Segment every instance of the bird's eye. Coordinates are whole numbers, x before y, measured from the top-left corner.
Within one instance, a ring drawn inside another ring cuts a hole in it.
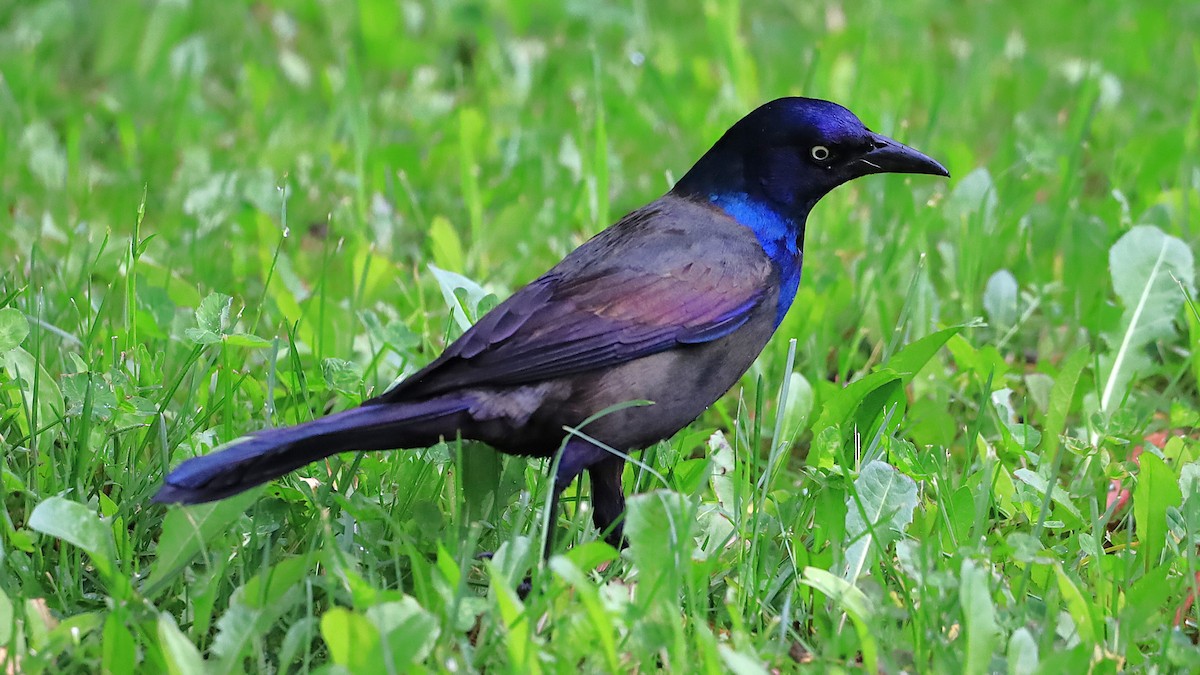
[[[814,160],[819,161],[825,161],[829,158],[831,153],[827,147],[819,145],[811,148],[811,155]]]

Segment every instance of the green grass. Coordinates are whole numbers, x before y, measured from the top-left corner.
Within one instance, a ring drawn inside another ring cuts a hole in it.
[[[579,2],[112,2],[32,1],[0,3],[0,651],[24,672],[405,672],[829,671],[1061,672],[1200,669],[1194,606],[1173,623],[1200,570],[1200,442],[1180,437],[1135,465],[1126,458],[1149,432],[1197,425],[1200,316],[1189,300],[1200,186],[1200,51],[1184,37],[1200,29],[1200,9],[1188,2],[897,3]],[[148,502],[168,467],[254,429],[302,421],[350,406],[431,360],[463,325],[622,214],[658,196],[737,118],[764,100],[794,93],[842,101],[873,127],[943,160],[955,178],[875,176],[825,198],[809,220],[804,277],[795,307],[743,383],[678,437],[646,451],[628,472],[630,548],[619,556],[591,531],[584,486],[568,490],[557,557],[539,569],[546,464],[497,456],[475,445],[331,458],[244,497],[197,509],[167,509]],[[1110,479],[1132,490],[1132,507],[1107,528]],[[535,591],[522,602],[513,589],[532,568]],[[430,264],[464,278],[440,284]]]

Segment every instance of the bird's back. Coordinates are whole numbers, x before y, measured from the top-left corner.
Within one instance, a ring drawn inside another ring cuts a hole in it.
[[[635,400],[654,402],[651,406],[625,409],[593,424],[592,431],[615,447],[636,448],[669,436],[693,420],[736,382],[773,334],[780,277],[752,232],[710,204],[668,195],[632,213],[580,246],[560,263],[485,315],[429,366],[367,404],[399,404],[448,397],[469,396],[472,406],[458,430],[464,437],[482,440],[511,453],[542,455],[554,451],[564,434],[563,426],[574,426],[609,407]]]
[[[420,399],[465,387],[523,383],[614,366],[659,351],[718,339],[724,329],[735,330],[765,304],[774,308],[779,276],[752,232],[713,205],[669,194],[630,214],[581,245],[559,263],[485,315],[428,366],[374,400],[381,403]]]

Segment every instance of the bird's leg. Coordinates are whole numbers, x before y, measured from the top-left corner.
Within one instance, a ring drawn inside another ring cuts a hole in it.
[[[579,438],[571,438],[561,450],[548,504],[549,524],[547,528],[543,558],[548,560],[553,550],[559,501],[562,493],[570,483],[591,466],[610,456],[607,452]],[[528,595],[532,587],[531,578],[527,576],[518,587],[517,592],[522,599]],[[623,499],[620,495],[619,469],[617,473],[618,515],[623,507]],[[476,555],[477,559],[491,559],[494,552],[484,552]]]
[[[560,498],[563,491],[584,471],[610,457],[608,452],[580,438],[574,437],[569,439],[561,451],[553,482],[551,498],[548,505],[549,515],[549,526],[547,530],[544,552],[544,558],[548,559],[553,551],[554,536]]]
[[[625,462],[623,458],[611,454],[587,469],[591,480],[591,503],[594,525],[608,543],[618,549],[624,548],[628,544],[623,535],[623,522],[625,502],[621,478]]]
[[[570,438],[560,452],[547,509],[549,515],[543,557],[547,561],[553,552],[559,503],[562,492],[587,469],[593,481],[593,521],[612,545],[620,548],[623,541],[621,525],[618,521],[624,511],[624,498],[621,488],[621,475],[623,460],[581,438]],[[527,577],[517,588],[520,598],[526,597],[531,589],[531,579]],[[477,554],[478,559],[491,559],[492,552]]]

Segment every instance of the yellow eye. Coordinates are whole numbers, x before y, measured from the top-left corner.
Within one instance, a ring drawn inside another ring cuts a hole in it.
[[[826,161],[830,156],[830,152],[827,147],[818,145],[811,148],[811,155],[814,160],[819,161]]]

